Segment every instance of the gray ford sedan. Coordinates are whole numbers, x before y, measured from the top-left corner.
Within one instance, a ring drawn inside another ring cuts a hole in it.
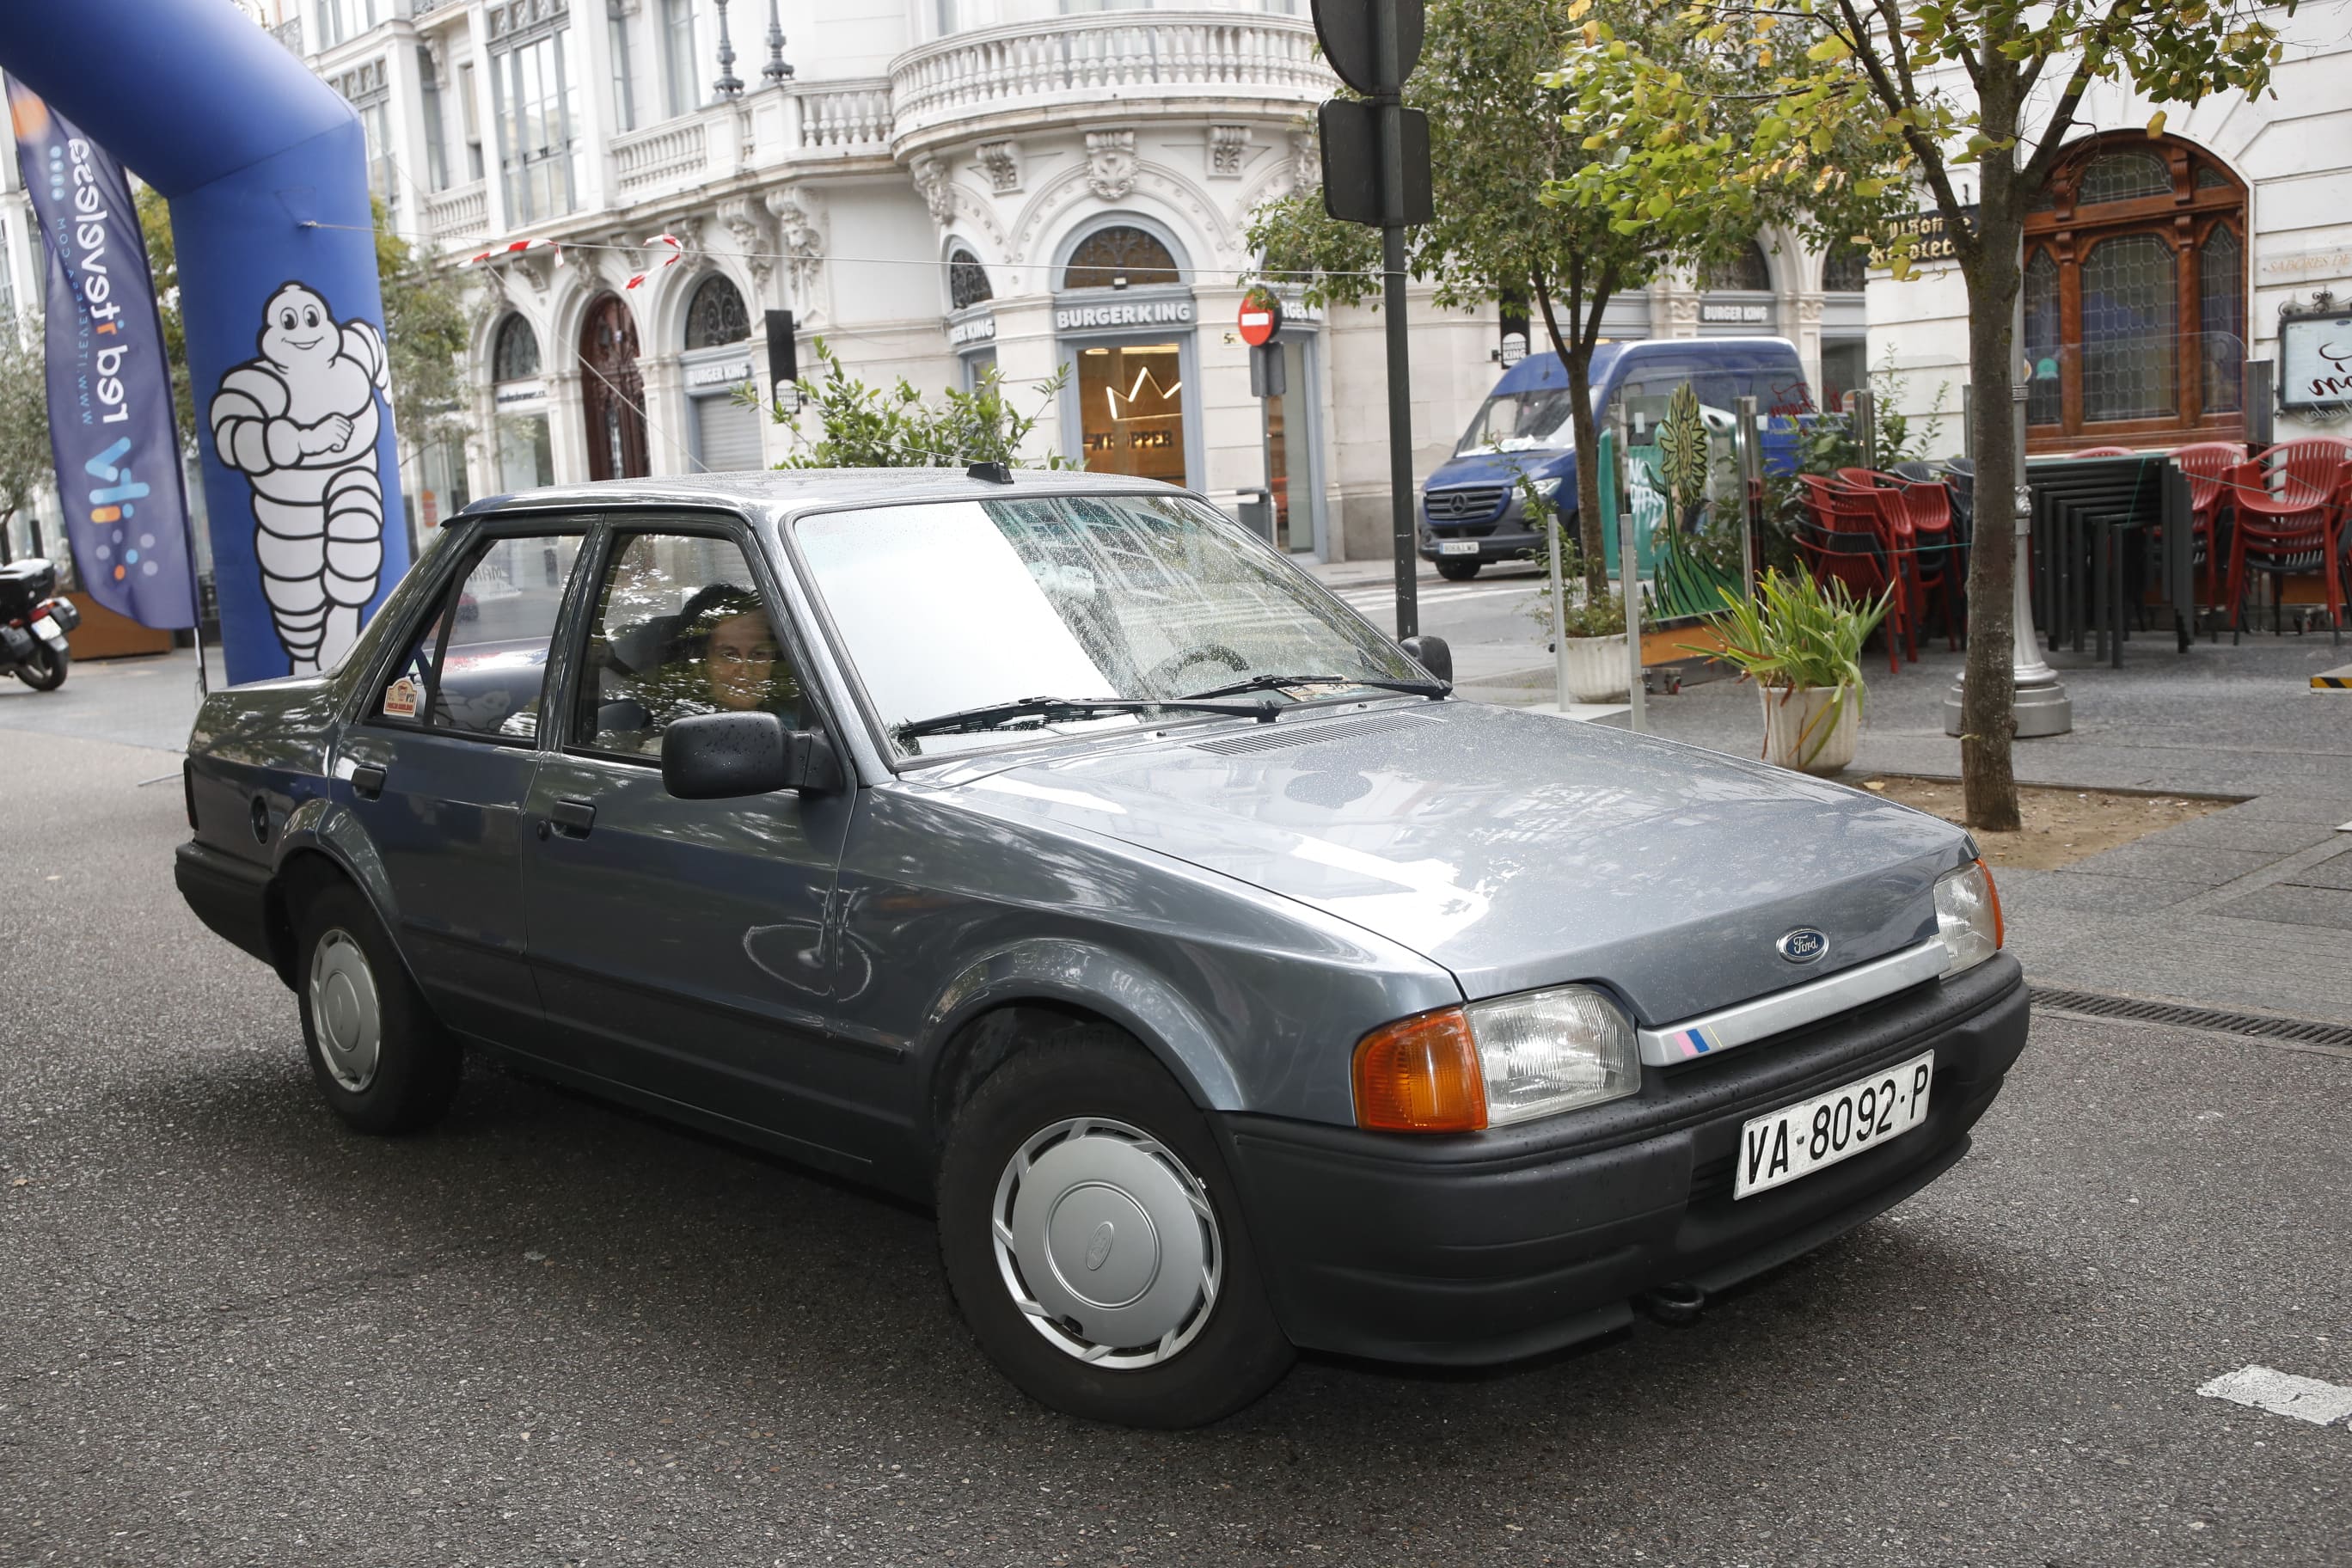
[[[1301,1347],[1417,1363],[1491,1363],[1608,1332],[1641,1306],[1673,1316],[1896,1205],[1958,1162],[2027,1037],[2027,1000],[1988,876],[1962,831],[1869,795],[1682,744],[1453,700],[1442,644],[1395,644],[1196,496],[1145,480],[978,468],[736,475],[578,487],[478,503],[447,525],[335,671],[215,693],[191,734],[178,887],[209,927],[270,965],[294,993],[319,1089],[354,1128],[404,1132],[443,1113],[468,1049],[935,1205],[946,1278],[982,1348],[1024,1391],[1066,1412],[1148,1426],[1213,1421],[1265,1391]]]

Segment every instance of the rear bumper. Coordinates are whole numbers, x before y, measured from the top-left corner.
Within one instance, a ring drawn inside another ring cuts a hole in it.
[[[175,852],[174,880],[183,898],[206,928],[277,970],[280,960],[271,941],[268,915],[268,869],[201,844],[192,842],[180,845]]]
[[[2026,1040],[2029,1005],[2016,961],[2001,954],[1978,969],[1719,1059],[1646,1071],[1640,1096],[1528,1127],[1467,1136],[1416,1139],[1233,1113],[1219,1123],[1276,1310],[1292,1341],[1305,1347],[1402,1362],[1479,1365],[1543,1352],[1629,1322],[1633,1297],[1670,1282],[1720,1289],[1815,1247],[1906,1198],[1957,1163]],[[1937,1054],[1929,1115],[1916,1129],[1878,1148],[1746,1201],[1733,1199],[1733,1158],[1743,1121],[1849,1081],[1931,1047]]]

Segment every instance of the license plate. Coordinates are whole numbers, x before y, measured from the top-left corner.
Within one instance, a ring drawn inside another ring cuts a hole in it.
[[[1474,540],[1458,541],[1441,541],[1437,546],[1439,553],[1444,555],[1475,555],[1480,548],[1479,542]]]
[[[52,640],[63,635],[54,616],[43,616],[31,621],[31,630],[45,640]]]
[[[1741,1198],[1787,1184],[1900,1136],[1926,1120],[1935,1055],[1930,1051],[1862,1079],[1744,1123],[1737,1158],[1735,1198]]]

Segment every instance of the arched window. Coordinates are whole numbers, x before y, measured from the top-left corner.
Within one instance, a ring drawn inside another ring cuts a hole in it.
[[[2243,186],[2218,161],[2187,142],[2133,132],[2090,139],[2068,153],[2028,208],[2024,284],[2027,353],[2035,367],[2027,409],[2031,437],[2042,448],[2072,448],[2095,439],[2144,447],[2237,433],[2242,427],[2240,381],[2246,309]]]
[[[1832,242],[1824,259],[1822,288],[1824,292],[1863,292],[1866,286],[1868,258],[1867,249],[1849,239]]]
[[[987,272],[976,257],[970,249],[959,247],[951,252],[949,262],[949,282],[951,308],[958,311],[992,299],[992,290]]]
[[[751,334],[745,304],[736,287],[722,275],[713,273],[698,285],[688,306],[684,347],[689,350],[720,346],[745,341]]]
[[[1065,290],[1181,282],[1175,260],[1165,245],[1147,231],[1131,226],[1111,226],[1096,230],[1080,242],[1071,257],[1061,284]]]
[[[539,342],[530,325],[520,314],[509,314],[500,323],[495,335],[493,355],[493,379],[501,383],[524,379],[540,374],[541,362]]]
[[[1700,288],[1705,291],[1744,291],[1769,292],[1772,287],[1769,265],[1760,247],[1751,240],[1733,259],[1710,262],[1703,270]]]

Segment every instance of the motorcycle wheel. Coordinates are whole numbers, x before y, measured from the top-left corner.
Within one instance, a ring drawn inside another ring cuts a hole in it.
[[[70,661],[69,653],[55,649],[43,643],[37,643],[31,658],[15,667],[15,673],[27,685],[37,690],[54,690],[63,684],[67,677]]]

